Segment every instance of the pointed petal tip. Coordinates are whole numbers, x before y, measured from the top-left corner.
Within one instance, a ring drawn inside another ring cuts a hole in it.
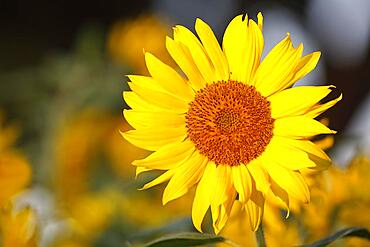
[[[141,191],[146,190],[145,185],[143,187],[136,189],[139,191]]]
[[[122,137],[126,139],[126,138],[125,135],[126,137],[126,132],[124,132],[120,130],[119,129],[119,133],[120,133]]]
[[[338,101],[342,100],[343,96],[343,93],[341,93],[339,97],[337,98],[337,102]]]
[[[169,45],[167,44],[174,41],[173,38],[169,37],[171,36],[166,36],[165,40],[166,38],[166,45]]]
[[[173,198],[172,200],[169,196],[165,196],[165,192],[162,197],[162,205],[164,206],[165,205],[169,202],[173,200]]]
[[[314,56],[320,57],[321,55],[321,51],[316,51],[312,53]]]
[[[201,228],[202,222],[203,221],[195,223],[195,220],[192,215],[192,221],[193,225],[197,231],[200,231],[198,232],[203,233],[202,226]]]
[[[147,61],[147,59],[150,59],[154,57],[154,55],[149,52],[147,52],[143,50],[145,58],[145,61]]]
[[[261,12],[260,11],[257,15],[257,23],[261,31],[263,30],[263,16]]]
[[[128,113],[127,114],[128,110],[129,109],[123,109],[122,113],[124,117],[124,119],[127,119],[127,117],[126,117]]]
[[[298,44],[297,50],[302,50],[303,52],[304,47],[303,43],[299,43],[299,46]]]
[[[200,24],[206,23],[200,18],[198,16],[195,21],[195,25],[197,25],[197,23]]]
[[[214,229],[215,235],[218,235],[220,233],[221,229],[215,228]]]

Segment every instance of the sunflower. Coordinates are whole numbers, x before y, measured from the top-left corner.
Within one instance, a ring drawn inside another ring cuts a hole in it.
[[[320,102],[333,90],[334,86],[310,86],[290,87],[297,81],[315,68],[320,56],[320,52],[314,52],[302,57],[303,45],[294,48],[289,34],[271,50],[269,54],[261,61],[261,56],[264,44],[262,32],[263,18],[259,12],[257,23],[243,15],[236,16],[226,28],[221,48],[211,28],[200,19],[196,20],[195,29],[199,39],[189,30],[183,26],[174,26],[174,38],[166,37],[166,46],[169,53],[182,71],[186,78],[151,54],[145,52],[145,61],[151,77],[131,75],[129,85],[132,91],[124,92],[124,99],[132,109],[123,111],[125,118],[136,129],[123,133],[124,138],[136,146],[154,152],[144,159],[133,161],[138,173],[151,170],[161,170],[165,172],[152,181],[144,185],[143,190],[169,180],[163,194],[163,204],[180,197],[196,186],[192,209],[193,224],[200,232],[204,216],[210,207],[215,233],[219,233],[226,223],[235,200],[239,201],[249,216],[251,228],[256,231],[260,223],[266,195],[271,194],[283,202],[289,209],[289,197],[306,204],[310,198],[308,187],[301,174],[300,169],[321,169],[330,165],[330,158],[308,139],[318,134],[332,134],[336,132],[313,119],[337,103],[342,97],[324,103]]]

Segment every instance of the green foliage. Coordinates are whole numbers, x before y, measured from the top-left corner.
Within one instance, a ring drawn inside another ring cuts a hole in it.
[[[343,229],[329,236],[307,245],[301,246],[304,247],[321,247],[328,246],[328,245],[336,240],[347,237],[358,237],[370,240],[370,233],[366,228],[356,227],[351,227],[353,228],[349,228]]]
[[[190,232],[186,233],[180,233],[168,235],[157,239],[144,245],[146,247],[162,247],[183,246],[183,247],[190,246],[198,246],[205,245],[213,243],[222,242],[226,241],[224,240],[226,239],[221,236],[220,236],[209,234],[205,234]]]

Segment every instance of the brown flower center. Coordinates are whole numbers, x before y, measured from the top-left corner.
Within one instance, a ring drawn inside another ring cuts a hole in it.
[[[261,155],[272,138],[274,120],[271,116],[270,102],[258,92],[256,91],[255,87],[234,81],[222,81],[207,86],[203,89],[197,92],[194,101],[191,102],[186,117],[188,136],[200,152],[219,165],[225,165],[234,166],[242,163],[247,164],[254,159]]]

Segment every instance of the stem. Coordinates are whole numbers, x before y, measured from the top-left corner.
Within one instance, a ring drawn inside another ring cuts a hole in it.
[[[257,243],[258,247],[267,247],[266,245],[264,233],[263,226],[263,224],[261,223],[257,230],[256,235]]]

